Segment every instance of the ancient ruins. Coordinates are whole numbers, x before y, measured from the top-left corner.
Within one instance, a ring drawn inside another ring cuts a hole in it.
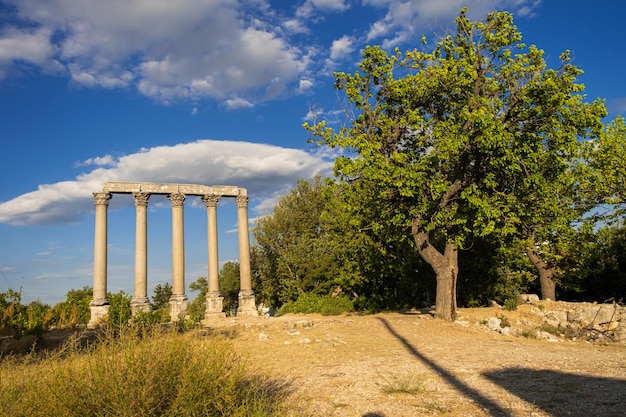
[[[248,198],[246,189],[233,186],[210,186],[191,184],[168,184],[137,182],[106,182],[101,192],[94,192],[95,216],[93,299],[90,304],[91,316],[88,327],[96,327],[108,313],[109,305],[107,298],[107,214],[109,201],[113,194],[131,194],[134,199],[136,211],[134,294],[131,303],[133,314],[149,310],[149,300],[147,296],[147,208],[150,194],[165,194],[172,204],[172,295],[170,299],[170,317],[172,321],[177,321],[186,314],[188,298],[185,293],[184,205],[186,196],[200,196],[207,209],[208,261],[208,291],[206,297],[205,321],[223,316],[223,299],[220,295],[218,280],[219,267],[218,263],[217,202],[223,197],[232,197],[236,199],[238,226],[240,277],[239,303],[236,315],[257,315],[255,297],[251,283],[248,215]]]

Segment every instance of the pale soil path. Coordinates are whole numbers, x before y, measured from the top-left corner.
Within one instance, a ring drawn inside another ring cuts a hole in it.
[[[280,380],[288,382],[292,390],[293,416],[405,417],[427,415],[468,416],[626,416],[626,345],[561,340],[557,342],[498,334],[480,324],[487,318],[503,314],[490,309],[467,309],[460,311],[462,322],[450,323],[434,319],[426,314],[387,314],[337,317],[303,316],[225,320],[213,329],[233,336],[233,346],[249,357],[252,365]]]

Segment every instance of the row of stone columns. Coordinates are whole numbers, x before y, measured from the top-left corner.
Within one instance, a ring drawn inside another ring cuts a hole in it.
[[[94,328],[108,312],[107,287],[107,207],[112,196],[111,192],[95,192],[94,196],[95,212],[94,275],[93,300],[90,305],[91,309],[91,318],[89,325]],[[185,293],[184,228],[184,208],[185,194],[178,192],[167,194],[172,206],[172,295],[170,299],[170,316],[172,321],[177,321],[187,313],[187,297]],[[131,303],[133,314],[149,310],[149,300],[147,296],[147,209],[150,192],[133,192],[136,210],[135,251],[135,271],[134,294]],[[206,297],[205,321],[223,315],[223,298],[220,294],[218,278],[219,272],[217,225],[217,205],[221,196],[214,194],[208,194],[201,197],[207,209],[208,263],[208,291]],[[238,315],[256,315],[256,308],[254,294],[251,284],[248,214],[248,196],[239,194],[236,199],[238,222],[238,228],[240,275],[240,285]]]

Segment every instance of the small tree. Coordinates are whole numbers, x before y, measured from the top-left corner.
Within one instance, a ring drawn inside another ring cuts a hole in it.
[[[162,284],[164,285],[158,284],[156,285],[154,291],[154,295],[152,298],[151,308],[153,311],[161,309],[168,307],[170,298],[172,295],[172,286],[168,283]]]
[[[188,308],[188,312],[191,320],[197,322],[201,321],[204,317],[206,308],[206,294],[208,291],[208,282],[206,277],[199,277],[197,280],[189,284],[189,289],[192,291],[197,291],[198,293],[194,299],[193,299]]]
[[[90,318],[90,310],[89,303],[91,302],[93,294],[93,289],[89,286],[85,286],[81,289],[71,289],[66,294],[66,299],[53,307],[53,311],[55,316],[58,321],[58,325],[63,326],[75,326],[81,324],[87,324]]]
[[[240,272],[239,263],[235,262],[226,262],[219,272],[219,288],[221,296],[224,297],[223,306],[227,312],[237,308],[238,304],[238,296],[240,288]]]

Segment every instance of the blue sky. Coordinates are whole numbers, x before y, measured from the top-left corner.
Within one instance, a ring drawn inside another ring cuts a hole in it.
[[[92,192],[100,190],[105,181],[142,181],[233,185],[248,188],[250,222],[271,210],[279,195],[291,189],[297,179],[332,172],[332,154],[307,144],[302,122],[312,118],[336,120],[341,107],[333,87],[332,71],[353,72],[363,46],[379,44],[386,48],[413,49],[423,33],[433,45],[437,36],[453,28],[453,20],[462,6],[469,6],[471,18],[480,18],[493,9],[511,11],[525,42],[542,48],[551,67],[557,66],[559,53],[571,49],[574,62],[586,72],[581,78],[589,99],[605,98],[610,114],[607,121],[626,110],[625,54],[624,49],[626,3],[610,0],[589,1],[575,0],[288,0],[0,0],[0,292],[21,287],[24,301],[39,299],[50,304],[63,300],[68,289],[92,285],[94,212]],[[133,293],[134,207],[130,196],[114,195],[109,207],[109,291]],[[148,214],[149,295],[156,284],[171,281],[171,207],[165,197],[152,196]],[[185,204],[186,283],[207,275],[206,210],[198,198],[188,198]],[[219,253],[221,262],[238,259],[235,202],[223,198],[218,207]]]

